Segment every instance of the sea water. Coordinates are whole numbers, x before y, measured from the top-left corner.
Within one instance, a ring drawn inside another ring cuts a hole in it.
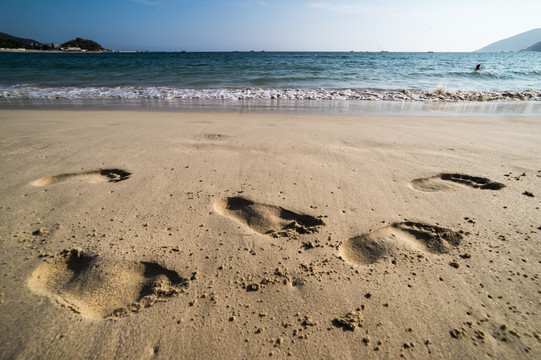
[[[120,99],[207,100],[291,99],[324,100],[376,100],[438,102],[527,100],[541,101],[541,52],[491,53],[413,53],[323,52],[229,52],[177,53],[104,53],[94,54],[0,53],[0,99]],[[481,71],[475,71],[476,64],[481,64]]]

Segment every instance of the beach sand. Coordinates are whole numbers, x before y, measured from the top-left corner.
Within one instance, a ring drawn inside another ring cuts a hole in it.
[[[392,116],[364,116],[145,111],[4,110],[0,112],[0,325],[0,358],[205,359],[293,358],[541,359],[541,119],[536,117]]]

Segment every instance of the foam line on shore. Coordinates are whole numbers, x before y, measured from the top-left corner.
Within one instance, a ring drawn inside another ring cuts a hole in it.
[[[541,101],[541,90],[508,91],[448,90],[441,88],[432,91],[418,90],[397,90],[389,91],[366,89],[276,89],[250,88],[227,88],[205,89],[160,87],[42,87],[30,85],[15,85],[11,86],[0,86],[0,99],[122,99],[201,100],[271,100],[275,99],[288,100],[356,100],[379,101],[424,102],[452,102],[475,101]]]

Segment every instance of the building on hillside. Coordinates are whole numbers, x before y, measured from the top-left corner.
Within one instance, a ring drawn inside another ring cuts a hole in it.
[[[66,47],[60,49],[67,52],[86,52],[86,50],[82,49],[78,46],[73,46],[69,45]]]

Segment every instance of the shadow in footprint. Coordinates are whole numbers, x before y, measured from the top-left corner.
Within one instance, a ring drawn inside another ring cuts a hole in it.
[[[463,239],[462,233],[448,229],[433,225],[411,222],[396,223],[373,232],[354,237],[347,240],[341,245],[340,250],[342,257],[348,262],[358,265],[367,265],[375,263],[388,256],[393,255],[400,251],[414,251],[438,254],[444,254],[450,252],[452,248],[457,247]]]
[[[319,218],[304,214],[300,214],[280,207],[257,202],[241,197],[232,197],[221,200],[215,204],[216,211],[222,215],[232,218],[247,226],[258,233],[275,236],[289,236],[293,234],[303,234],[318,232],[318,226],[324,225],[324,222]]]
[[[102,318],[123,316],[138,312],[142,309],[153,305],[183,291],[188,285],[188,280],[180,277],[176,272],[167,269],[155,263],[147,262],[132,262],[103,259],[98,256],[89,255],[76,248],[64,251],[53,260],[38,267],[28,279],[28,285],[31,291],[39,295],[46,296],[58,303],[86,317],[98,319]]]
[[[405,222],[401,223],[396,223],[392,225],[393,229],[411,234],[415,240],[421,243],[426,251],[439,254],[448,253],[453,247],[457,247],[463,238],[462,234],[449,229],[443,228],[438,226],[412,222]]]
[[[459,189],[465,187],[469,187],[484,190],[499,190],[505,187],[505,185],[501,183],[493,181],[487,178],[455,173],[444,173],[439,175],[427,178],[411,180],[410,185],[413,189],[425,192],[450,191]]]
[[[92,183],[119,182],[128,179],[131,175],[131,173],[120,169],[101,169],[92,171],[77,173],[69,173],[44,177],[38,179],[32,182],[32,185],[37,186],[42,186],[64,182],[73,181]]]
[[[216,133],[206,133],[204,134],[203,135],[203,139],[209,140],[212,141],[221,141],[225,140],[231,136],[229,136],[224,134]]]

